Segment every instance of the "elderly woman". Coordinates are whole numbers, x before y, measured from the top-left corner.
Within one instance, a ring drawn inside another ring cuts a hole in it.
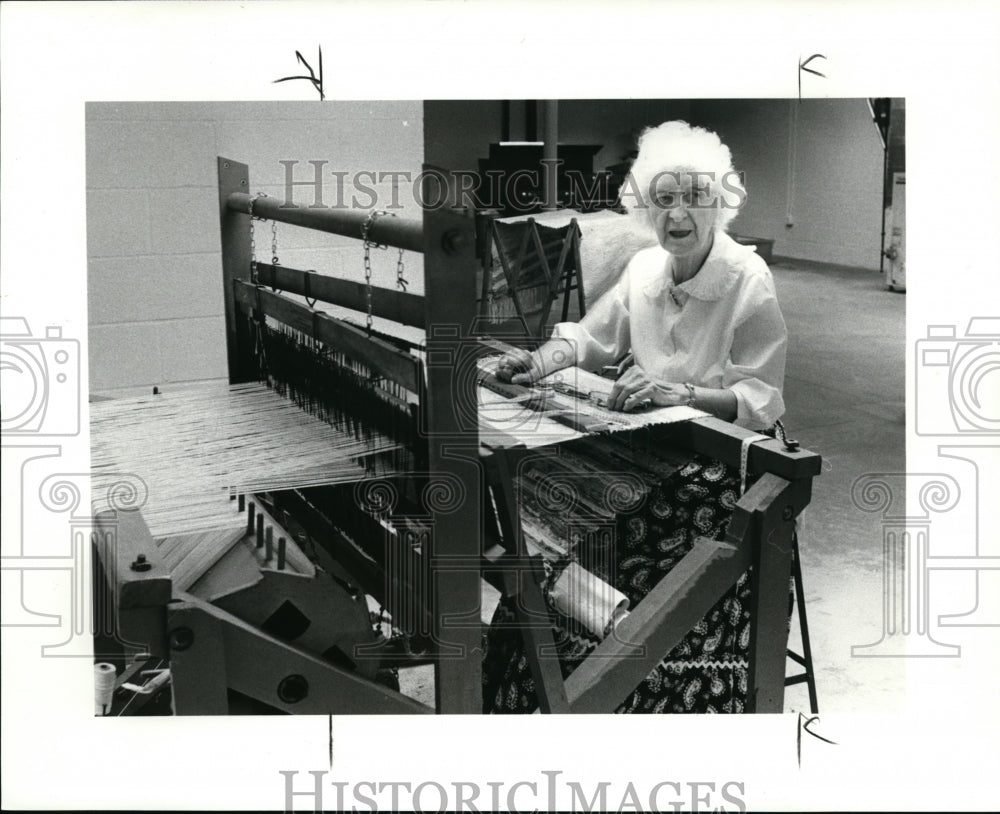
[[[631,352],[634,362],[612,386],[610,408],[627,412],[649,406],[689,405],[753,430],[769,429],[784,411],[782,389],[787,335],[769,270],[754,250],[738,244],[724,232],[746,196],[732,165],[730,151],[714,133],[675,120],[645,131],[639,141],[639,153],[623,190],[633,215],[646,220],[660,244],[636,253],[619,280],[578,323],[557,324],[552,339],[533,353],[515,351],[499,359],[497,377],[525,385],[570,364],[597,371]],[[739,473],[717,461],[697,456],[659,484],[637,510],[618,518],[615,586],[636,605],[654,585],[680,561],[700,535],[722,539],[739,493]],[[620,712],[740,712],[746,701],[749,633],[749,574],[745,575],[619,706]],[[521,637],[511,627],[513,615],[509,601],[501,602],[487,637],[484,664],[484,708],[496,712],[531,712],[537,704]],[[569,622],[552,615],[564,675],[569,673],[597,643]],[[587,552],[577,552],[586,566]]]

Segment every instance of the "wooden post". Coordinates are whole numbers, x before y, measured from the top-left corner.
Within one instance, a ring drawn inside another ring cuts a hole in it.
[[[481,677],[480,572],[477,564],[481,553],[481,509],[479,505],[478,430],[476,422],[475,376],[460,374],[475,348],[471,331],[475,315],[476,289],[475,235],[471,221],[447,210],[425,209],[423,217],[427,354],[425,408],[430,484],[437,475],[466,485],[466,498],[455,507],[431,508],[433,525],[430,563],[432,631],[437,658],[435,683],[438,712],[476,714],[482,711]],[[466,566],[449,567],[448,560]]]
[[[783,713],[788,631],[789,591],[791,572],[792,544],[795,517],[808,500],[808,492],[802,501],[801,485],[766,472],[754,486],[766,495],[756,516],[757,532],[755,536],[754,569],[751,581],[752,598],[751,603],[750,672],[747,712]]]
[[[234,279],[248,279],[251,259],[249,239],[250,215],[234,211],[226,204],[231,193],[249,193],[249,170],[247,165],[219,156],[218,161],[220,227],[223,271],[223,286],[225,309],[227,352],[229,379],[232,384],[249,381],[250,377],[241,363],[238,347],[237,323],[233,287]]]
[[[542,209],[546,211],[556,210],[558,206],[558,187],[557,180],[559,173],[556,165],[558,160],[558,100],[547,100],[543,103],[544,115],[543,178],[543,202]]]

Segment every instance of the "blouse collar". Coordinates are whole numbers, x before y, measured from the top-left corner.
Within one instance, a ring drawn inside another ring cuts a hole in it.
[[[718,300],[727,293],[739,279],[742,262],[753,249],[740,245],[723,232],[716,232],[713,242],[713,246],[702,266],[694,277],[675,286],[668,272],[660,274],[643,290],[647,296],[656,297],[666,289],[672,288],[689,296],[706,301]],[[669,268],[669,253],[665,252],[667,259],[665,268]]]

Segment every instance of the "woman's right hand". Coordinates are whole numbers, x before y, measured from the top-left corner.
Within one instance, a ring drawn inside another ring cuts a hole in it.
[[[502,356],[497,364],[496,377],[501,381],[524,385],[529,385],[541,378],[543,373],[540,361],[536,355],[520,348],[513,348]]]

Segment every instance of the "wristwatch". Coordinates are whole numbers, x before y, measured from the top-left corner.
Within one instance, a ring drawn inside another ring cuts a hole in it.
[[[693,384],[686,382],[684,385],[688,392],[688,397],[686,402],[686,406],[693,408],[695,404],[695,389]]]

